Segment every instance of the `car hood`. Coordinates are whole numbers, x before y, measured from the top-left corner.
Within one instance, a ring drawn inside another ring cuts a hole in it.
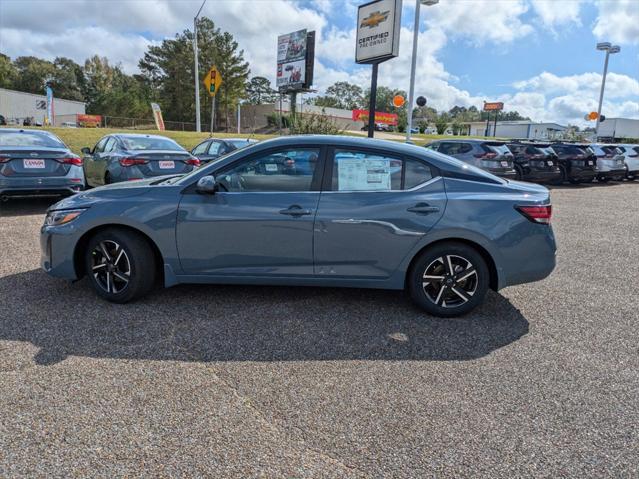
[[[121,182],[103,186],[75,194],[56,203],[49,208],[51,210],[60,209],[85,208],[102,201],[132,197],[146,194],[154,188],[153,184],[159,183],[166,179],[174,177],[176,175],[162,176],[133,181]]]

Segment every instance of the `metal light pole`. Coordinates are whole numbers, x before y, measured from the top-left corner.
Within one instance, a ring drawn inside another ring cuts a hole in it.
[[[420,5],[431,6],[439,3],[439,0],[416,0],[415,15],[414,27],[413,46],[411,64],[410,84],[409,89],[408,101],[406,141],[409,142],[411,139],[412,120],[413,114],[414,92],[415,75],[417,55],[417,48],[419,31],[420,11]]]
[[[598,113],[595,131],[595,136],[598,137],[598,128],[599,128],[605,84],[607,73],[609,58],[610,54],[614,54],[620,52],[620,46],[613,46],[608,42],[597,43],[597,50],[606,51],[602,81],[600,92],[598,108]]]
[[[200,103],[199,84],[200,79],[199,76],[198,48],[197,39],[197,21],[199,16],[207,0],[204,0],[194,19],[194,37],[193,41],[194,53],[194,74],[195,96],[196,122],[196,131],[201,133]]]

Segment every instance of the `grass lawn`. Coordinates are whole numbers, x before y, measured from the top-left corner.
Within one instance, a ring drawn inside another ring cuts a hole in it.
[[[86,146],[91,148],[104,136],[108,134],[119,133],[160,134],[170,138],[176,141],[186,149],[190,150],[201,141],[209,137],[209,132],[198,133],[196,132],[174,131],[168,131],[160,132],[156,130],[130,130],[103,128],[37,128],[50,131],[56,135],[70,147],[72,151],[81,156],[81,148]],[[412,134],[412,141],[418,145],[422,145],[428,142],[436,139],[451,138],[482,138],[480,137],[457,137],[442,135]],[[239,135],[236,133],[215,133],[214,137],[222,138],[227,137],[247,137],[251,135],[246,134]],[[278,135],[261,135],[257,134],[250,137],[261,140],[271,138]],[[392,141],[403,141],[402,134],[394,132]],[[350,134],[347,130],[344,134]],[[353,136],[363,136],[353,134]]]

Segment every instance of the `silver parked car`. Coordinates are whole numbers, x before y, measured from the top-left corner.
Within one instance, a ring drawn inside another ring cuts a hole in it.
[[[84,155],[84,170],[87,184],[94,187],[117,182],[135,180],[158,176],[188,173],[200,165],[200,161],[171,139],[158,135],[126,134],[115,134],[106,136],[100,140],[92,150],[87,147],[81,149]]]
[[[639,145],[635,144],[618,144],[616,149],[620,150],[624,157],[624,161],[626,165],[626,178],[631,181],[635,180],[639,175]]]
[[[469,139],[460,140],[454,139],[449,140],[447,139],[433,142],[424,146],[440,153],[450,156],[501,177],[512,179],[516,179],[517,175],[514,165],[514,156],[504,141]]]
[[[604,182],[611,180],[620,181],[626,176],[626,167],[623,154],[616,146],[603,144],[591,144],[590,148],[597,157],[597,180]]]
[[[84,177],[82,169],[82,159],[76,155],[54,134],[40,130],[4,128],[0,130],[0,197],[5,200],[10,196],[52,196],[73,194],[84,189]]]

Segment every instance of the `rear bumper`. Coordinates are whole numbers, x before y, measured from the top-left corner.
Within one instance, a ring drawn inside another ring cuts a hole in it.
[[[83,190],[85,185],[83,176],[82,169],[78,167],[72,167],[71,171],[66,176],[44,177],[8,177],[0,174],[0,195],[15,196],[46,196],[66,194],[71,194]]]
[[[626,169],[617,169],[613,170],[603,171],[598,171],[597,177],[601,178],[616,179],[621,179],[625,177],[627,172]]]
[[[551,182],[556,181],[560,179],[562,175],[560,169],[552,170],[536,170],[532,169],[524,173],[523,178],[524,181],[545,182]]]
[[[576,167],[572,166],[570,171],[568,175],[570,179],[589,180],[593,180],[597,176],[598,172],[591,168],[586,168]]]

